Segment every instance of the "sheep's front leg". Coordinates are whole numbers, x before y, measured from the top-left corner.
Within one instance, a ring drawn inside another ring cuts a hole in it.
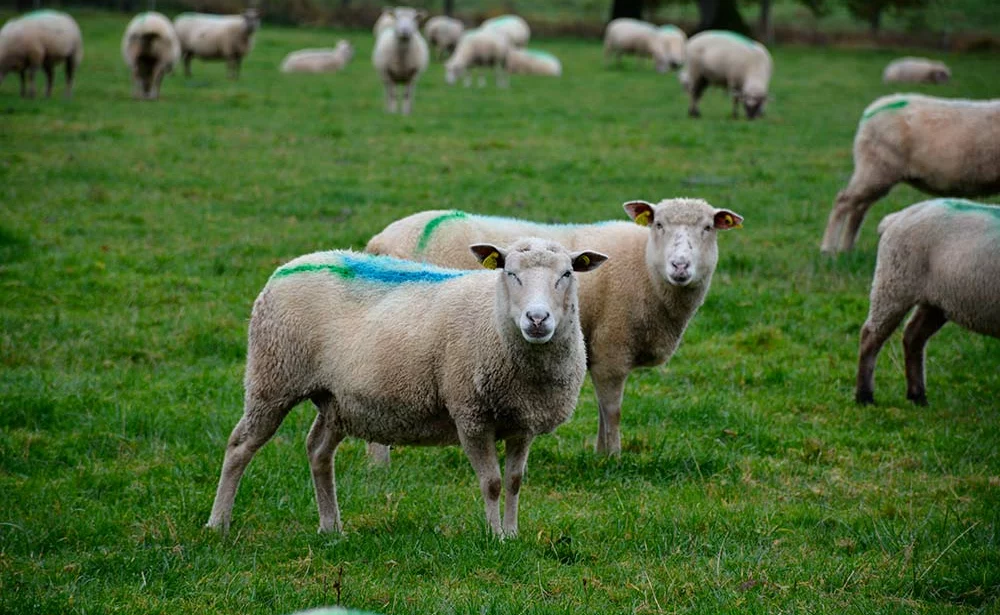
[[[235,58],[233,59],[227,60],[228,75],[230,79],[238,80],[240,71],[240,58]]]
[[[368,457],[371,463],[375,465],[387,466],[390,464],[391,456],[391,452],[389,446],[373,442],[368,442],[366,448]]]
[[[184,73],[185,77],[189,78],[192,76],[191,69],[191,64],[193,57],[193,53],[189,52],[184,52],[182,57],[184,66]]]
[[[495,81],[497,88],[505,88],[509,87],[509,74],[501,63],[496,63]]]
[[[54,66],[48,62],[44,62],[43,65],[43,71],[45,75],[46,79],[46,98],[50,98],[52,93],[53,86],[54,80]]]
[[[612,456],[619,456],[621,452],[620,419],[623,394],[628,372],[623,374],[615,370],[604,371],[595,366],[591,371],[599,406],[599,428],[596,446],[596,452]]]
[[[66,59],[66,67],[65,71],[66,81],[66,99],[71,98],[72,94],[72,89],[76,65],[72,56]]]
[[[502,536],[499,512],[499,500],[502,484],[494,434],[490,432],[474,435],[467,434],[463,429],[459,428],[459,436],[461,444],[475,471],[485,503],[485,513],[487,522],[495,535]]]
[[[947,319],[943,311],[935,307],[921,304],[915,311],[906,326],[903,337],[907,391],[907,398],[918,405],[927,405],[925,378],[925,347],[928,340],[947,323]]]
[[[503,523],[503,532],[505,537],[515,537],[518,533],[518,515],[519,493],[531,443],[533,439],[530,435],[516,438],[508,438],[506,441],[504,481],[506,490]]]
[[[22,97],[34,98],[36,94],[35,81],[35,67],[29,66],[26,70],[22,72]],[[27,78],[27,90],[25,90],[25,78]]]
[[[396,113],[397,103],[395,93],[395,84],[390,80],[384,81],[386,110],[389,113]]]
[[[708,85],[708,81],[704,77],[700,77],[691,82],[689,94],[690,94],[689,117],[696,118],[702,117],[698,107],[700,99]]]
[[[412,102],[414,95],[416,80],[414,79],[406,84],[403,96],[402,109],[401,111],[403,115],[407,115],[411,114]]]
[[[337,446],[344,438],[343,434],[333,429],[327,415],[334,411],[331,403],[321,406],[307,438],[307,448],[320,520],[319,533],[342,531],[342,526],[336,492],[334,458]]]

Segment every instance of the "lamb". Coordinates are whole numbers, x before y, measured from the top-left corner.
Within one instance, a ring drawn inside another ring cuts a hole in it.
[[[763,45],[733,32],[711,30],[702,32],[689,39],[686,48],[686,88],[690,96],[689,116],[695,118],[702,116],[697,106],[701,97],[708,85],[717,85],[727,88],[733,99],[733,118],[739,118],[739,103],[743,104],[748,121],[762,116],[768,93],[769,82],[773,72],[773,64],[770,54]]]
[[[145,12],[137,15],[130,21],[123,36],[121,48],[123,58],[131,73],[133,85],[133,97],[137,99],[157,100],[163,78],[179,60],[181,55],[181,46],[170,20],[158,12]]]
[[[571,416],[586,372],[585,350],[578,315],[576,272],[595,270],[607,257],[592,251],[571,252],[551,241],[525,238],[504,249],[486,243],[469,246],[477,261],[492,271],[456,271],[345,251],[320,252],[300,257],[277,269],[255,301],[250,320],[244,414],[230,436],[208,527],[227,529],[239,480],[252,457],[272,436],[288,412],[301,401],[309,398],[319,411],[306,441],[322,532],[342,530],[334,477],[333,458],[339,443],[348,435],[388,444],[461,445],[477,473],[490,529],[499,536],[516,536],[519,491],[530,445],[535,436],[550,432]],[[495,441],[506,441],[506,477],[502,484]],[[502,526],[499,514],[500,485],[507,487]]]
[[[717,231],[738,228],[743,219],[731,210],[715,208],[701,199],[680,198],[664,200],[655,205],[642,201],[625,202],[624,208],[634,222],[606,222],[589,225],[546,225],[511,219],[472,215],[457,211],[426,211],[396,221],[370,240],[365,251],[454,267],[471,268],[477,264],[464,254],[464,246],[479,241],[505,242],[524,235],[543,236],[577,250],[582,244],[609,255],[612,260],[597,272],[580,280],[581,323],[587,344],[589,368],[598,399],[600,417],[596,449],[600,453],[619,456],[621,448],[619,426],[624,385],[632,368],[665,364],[676,349],[686,327],[706,297],[718,258]],[[387,452],[376,447],[371,451],[376,460],[387,461]]]
[[[441,60],[453,53],[464,31],[464,26],[461,21],[445,16],[436,16],[429,19],[424,26],[424,34],[428,42],[436,51]]]
[[[347,40],[339,40],[335,48],[302,49],[286,55],[281,65],[281,73],[330,73],[340,71],[354,57],[354,48]]]
[[[522,17],[515,15],[501,15],[483,21],[480,25],[480,29],[498,32],[507,38],[509,45],[513,47],[521,48],[526,46],[530,40],[531,33],[529,25]]]
[[[495,80],[497,87],[504,87],[508,84],[507,77],[504,71],[510,46],[506,37],[494,31],[478,29],[465,32],[459,42],[454,53],[445,64],[445,79],[448,84],[453,84],[460,78],[464,76],[464,83],[467,88],[471,83],[471,76],[468,71],[472,68],[480,67],[485,68],[493,67],[495,71]],[[480,75],[479,86],[485,85],[485,75]]]
[[[423,12],[407,7],[397,7],[391,11],[395,21],[392,27],[383,31],[377,38],[372,56],[373,64],[384,85],[387,112],[395,113],[397,109],[397,99],[394,88],[398,85],[406,86],[402,96],[402,114],[410,115],[415,86],[421,74],[426,70],[429,60],[428,46],[418,30],[417,22]]]
[[[874,371],[879,351],[910,309],[917,306],[906,326],[903,338],[908,399],[919,405],[927,405],[924,365],[924,349],[928,339],[950,320],[974,332],[1000,338],[1000,208],[960,199],[936,199],[918,203],[884,218],[878,227],[880,238],[868,317],[861,331],[856,393],[857,403],[874,403]]]
[[[191,61],[195,57],[205,60],[224,60],[227,64],[227,75],[233,79],[238,79],[243,58],[249,54],[254,44],[254,37],[260,25],[259,15],[256,9],[251,8],[238,15],[218,15],[195,13],[182,13],[175,18],[174,25],[181,44],[186,78],[191,76]]]
[[[557,57],[549,53],[537,50],[527,49],[512,49],[507,53],[506,68],[508,73],[559,77],[562,73],[562,66]]]
[[[82,35],[76,21],[66,13],[50,10],[38,10],[8,21],[0,30],[0,84],[8,72],[19,72],[21,84],[20,96],[26,98],[33,98],[36,94],[35,73],[40,67],[46,75],[46,97],[51,97],[54,79],[54,68],[65,61],[66,97],[71,98],[75,72],[83,57]]]
[[[913,83],[930,83],[935,84],[946,83],[951,77],[950,69],[943,63],[924,58],[912,57],[904,57],[893,61],[885,68],[882,79],[884,83],[902,82]]]
[[[682,63],[682,58],[675,58],[671,55],[669,39],[661,34],[654,24],[630,18],[618,18],[611,21],[606,27],[604,41],[604,53],[606,61],[613,56],[619,64],[623,54],[635,55],[639,57],[651,57],[658,72],[664,73],[670,68],[678,66]]]
[[[895,94],[877,99],[864,110],[856,133],[853,147],[854,171],[846,188],[837,194],[821,244],[822,252],[848,251],[853,248],[866,213],[873,204],[887,194],[895,184],[902,182],[933,196],[980,197],[1000,193],[1000,99],[980,101],[939,98],[914,94]]]

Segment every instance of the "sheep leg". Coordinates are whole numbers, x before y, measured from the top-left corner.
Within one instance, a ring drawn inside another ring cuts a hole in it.
[[[516,537],[518,533],[518,515],[519,493],[532,439],[531,435],[513,438],[508,438],[505,443],[505,469],[504,473],[505,493],[506,491],[503,522],[503,536],[508,537]]]
[[[20,79],[20,94],[22,98],[27,98],[26,81],[26,77],[27,69],[25,69],[20,71],[19,75]]]
[[[166,67],[163,65],[159,65],[154,69],[154,73],[152,79],[152,90],[150,94],[150,99],[154,100],[158,100],[162,82],[166,74]]]
[[[495,83],[498,88],[505,88],[509,87],[509,75],[501,62],[495,65]]]
[[[879,175],[867,170],[870,165],[856,162],[854,171],[847,187],[837,195],[828,223],[821,246],[821,251],[828,253],[851,250],[855,244],[860,227],[869,208],[878,200],[887,194],[896,182],[896,178],[884,178],[884,168]]]
[[[877,357],[884,343],[897,328],[912,305],[885,298],[878,298],[876,289],[873,289],[869,315],[861,330],[855,400],[860,404],[874,404],[874,373]]]
[[[227,73],[229,78],[234,80],[238,80],[240,71],[240,59],[238,58],[227,60]]]
[[[495,435],[489,432],[476,435],[466,433],[463,429],[459,428],[459,436],[461,444],[475,471],[485,503],[485,513],[487,522],[495,535],[502,536],[499,511],[499,499],[502,487],[502,482],[496,450]]]
[[[386,466],[390,465],[391,450],[389,446],[373,442],[368,442],[366,446],[367,454],[371,463],[375,465]]]
[[[30,98],[34,98],[36,94],[35,81],[35,67],[30,66],[21,73],[22,81],[22,97]],[[27,90],[25,90],[25,73],[27,76]]]
[[[700,99],[708,85],[708,81],[703,77],[698,77],[690,83],[690,94],[689,117],[697,118],[702,117],[698,107]]]
[[[72,56],[66,59],[65,75],[66,83],[66,99],[71,98],[72,94],[72,88],[75,74],[76,64]]]
[[[411,113],[412,103],[415,87],[415,80],[410,80],[404,87],[402,107],[401,113],[404,115],[408,115]]]
[[[622,401],[627,374],[605,373],[592,370],[591,375],[594,384],[599,406],[599,428],[596,446],[596,452],[611,456],[619,456],[621,452],[620,423]]]
[[[335,404],[331,396],[329,400],[317,404],[318,413],[307,438],[307,448],[320,520],[319,532],[323,533],[335,531],[342,532],[342,526],[336,492],[334,461],[334,456],[337,447],[345,436],[334,429],[328,418],[336,411]]]
[[[396,113],[397,103],[395,93],[395,84],[391,81],[388,80],[384,82],[385,93],[386,109],[387,113]]]
[[[182,55],[184,66],[184,75],[188,78],[192,76],[191,69],[191,64],[193,57],[193,53],[186,51]]]
[[[45,62],[42,66],[46,79],[46,98],[51,98],[52,91],[54,79],[54,66],[49,62]]]
[[[927,405],[925,378],[925,347],[928,339],[943,327],[948,320],[941,309],[927,305],[919,305],[905,327],[903,339],[907,388],[907,398],[916,404],[923,406]]]

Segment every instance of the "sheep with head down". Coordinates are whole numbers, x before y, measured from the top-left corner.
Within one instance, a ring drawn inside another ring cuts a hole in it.
[[[181,47],[171,22],[162,14],[155,12],[145,12],[135,16],[127,26],[121,45],[123,60],[130,70],[133,83],[133,97],[137,99],[158,100],[162,81],[180,59]]]
[[[0,84],[8,72],[19,72],[21,83],[21,97],[35,97],[35,72],[41,68],[46,76],[46,98],[51,96],[54,79],[54,68],[61,63],[65,63],[66,87],[66,98],[71,97],[75,72],[83,58],[83,45],[81,32],[75,20],[66,13],[50,10],[38,10],[10,20],[0,28]]]
[[[466,87],[471,85],[472,77],[471,70],[476,69],[495,70],[495,82],[498,87],[507,87],[509,78],[505,71],[507,59],[511,47],[506,37],[494,31],[481,29],[465,31],[454,52],[445,65],[445,80],[450,86],[462,78]],[[479,78],[479,87],[485,86],[486,76],[482,73]]]
[[[773,73],[773,63],[770,53],[763,45],[734,32],[714,30],[706,30],[688,39],[685,51],[686,65],[680,76],[681,81],[690,96],[689,117],[700,118],[699,102],[705,90],[712,85],[726,88],[732,98],[733,103],[732,114],[734,119],[739,118],[739,108],[742,103],[748,121],[762,116],[768,96],[769,83]]]

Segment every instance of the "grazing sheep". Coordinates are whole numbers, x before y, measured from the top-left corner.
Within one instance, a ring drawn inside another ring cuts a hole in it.
[[[667,41],[671,68],[678,68],[684,64],[686,55],[685,51],[687,40],[685,32],[678,27],[670,24],[665,24],[657,28],[661,38]]]
[[[950,69],[943,63],[924,58],[910,57],[905,57],[893,61],[885,68],[882,79],[884,83],[900,82],[913,83],[930,83],[935,84],[946,83],[951,77]]]
[[[506,68],[508,73],[559,77],[562,73],[562,65],[557,57],[549,53],[537,50],[527,49],[509,49],[506,60]]]
[[[122,40],[121,48],[124,61],[130,70],[133,84],[133,97],[137,99],[157,100],[164,76],[171,71],[181,57],[181,46],[171,21],[159,12],[145,12],[135,16],[128,25]]]
[[[439,59],[442,60],[453,53],[464,31],[464,26],[461,21],[445,16],[436,16],[429,19],[424,26],[424,34],[429,45],[436,50]]]
[[[857,403],[874,402],[874,370],[880,349],[912,307],[917,306],[906,326],[903,338],[908,399],[919,405],[927,404],[924,367],[924,349],[928,339],[950,320],[974,332],[1000,338],[1000,208],[958,199],[936,199],[918,203],[884,218],[878,229],[881,235],[871,294],[869,315],[861,331],[856,391]]]
[[[46,97],[51,97],[54,79],[54,68],[65,61],[66,87],[66,98],[71,97],[75,71],[83,57],[82,35],[76,21],[66,13],[50,10],[38,10],[8,21],[0,30],[0,84],[8,72],[18,72],[20,76],[22,97],[34,97],[36,93],[35,84],[35,73],[40,67],[46,75]]]
[[[690,96],[689,117],[701,117],[697,104],[708,85],[717,85],[727,88],[733,99],[733,118],[739,118],[739,105],[742,101],[748,120],[762,116],[768,93],[768,87],[773,71],[773,64],[770,54],[763,45],[736,33],[725,31],[704,31],[689,39],[686,48],[686,88]]]
[[[594,251],[570,252],[552,241],[525,238],[505,250],[485,243],[467,246],[490,272],[456,271],[345,251],[321,252],[300,257],[277,269],[255,302],[249,327],[244,414],[229,438],[209,527],[228,528],[238,482],[255,452],[270,439],[288,412],[301,401],[311,399],[319,412],[306,440],[322,531],[342,530],[334,477],[333,459],[337,446],[347,435],[387,444],[462,445],[478,477],[489,527],[497,535],[516,536],[519,490],[532,438],[550,432],[571,416],[586,372],[585,350],[578,317],[576,271],[590,271],[607,259]],[[506,482],[502,483],[496,447],[498,439],[506,442]],[[499,497],[505,483],[506,498],[502,527],[499,512]]]
[[[456,211],[431,211],[415,214],[395,222],[369,241],[365,251],[469,269],[477,264],[463,252],[466,245],[480,241],[506,242],[516,237],[528,235],[545,237],[575,249],[584,244],[611,256],[610,262],[599,271],[580,280],[581,323],[587,344],[589,368],[598,399],[600,415],[596,451],[618,456],[621,448],[619,426],[624,385],[632,368],[664,364],[676,349],[687,325],[705,299],[718,258],[717,231],[740,227],[743,218],[730,210],[716,208],[700,199],[667,199],[655,205],[640,200],[623,204],[633,222],[609,222],[587,225],[545,225],[510,219],[471,215]],[[387,451],[373,450],[373,457],[387,459]]]
[[[479,29],[474,29],[464,33],[458,44],[454,53],[445,64],[445,79],[448,84],[454,84],[459,78],[464,77],[465,87],[470,86],[472,77],[468,69],[475,68],[486,68],[493,67],[495,71],[495,82],[498,87],[506,87],[508,83],[505,67],[510,46],[506,37],[494,31]],[[480,87],[484,86],[486,79],[485,75],[480,75],[479,82]]]
[[[224,60],[227,64],[227,75],[233,79],[238,79],[242,60],[252,50],[254,43],[254,36],[260,25],[260,19],[256,9],[251,8],[238,15],[218,15],[194,13],[183,13],[175,18],[174,25],[181,44],[186,77],[191,77],[191,61],[195,57],[205,60]]]
[[[354,57],[354,48],[347,40],[339,40],[335,48],[302,49],[286,55],[281,65],[281,73],[330,73],[340,71]]]
[[[376,41],[372,56],[373,64],[384,85],[387,112],[394,114],[397,110],[396,86],[403,85],[405,89],[401,96],[402,100],[402,114],[410,115],[415,86],[421,74],[426,70],[429,60],[428,46],[418,30],[418,20],[423,13],[409,7],[397,7],[392,10],[394,25],[380,34]]]
[[[895,184],[903,182],[934,196],[980,197],[1000,193],[1000,99],[981,101],[947,99],[911,94],[896,94],[876,99],[862,114],[853,145],[854,170],[847,187],[836,196],[821,245],[822,252],[848,251],[852,249],[867,211],[877,201],[887,194]]]
[[[498,32],[507,38],[509,45],[513,47],[521,48],[526,46],[530,39],[530,28],[527,23],[522,17],[515,15],[501,15],[483,21],[480,25],[480,29]]]
[[[393,9],[388,9],[383,9],[383,10],[377,19],[373,27],[373,35],[377,40],[383,31],[390,29],[395,25],[395,18],[393,14]]]
[[[604,41],[604,53],[606,61],[613,55],[619,64],[623,54],[635,55],[639,57],[651,57],[658,72],[664,73],[670,68],[680,66],[684,55],[674,57],[671,53],[671,46],[670,39],[662,34],[654,24],[630,18],[619,18],[611,21],[606,27]]]

